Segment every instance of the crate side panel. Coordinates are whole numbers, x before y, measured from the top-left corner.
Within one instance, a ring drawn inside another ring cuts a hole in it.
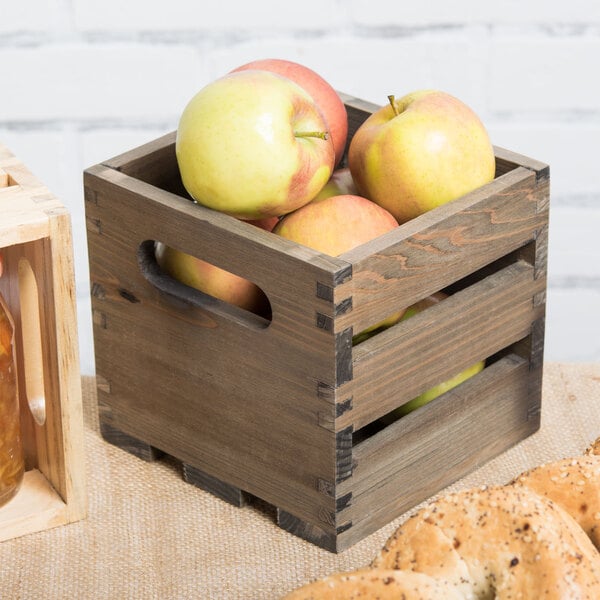
[[[354,378],[347,388],[353,399],[353,410],[341,417],[340,427],[348,421],[357,429],[417,396],[421,393],[477,362],[528,336],[533,321],[539,317],[539,307],[533,307],[533,297],[538,290],[543,289],[544,281],[533,279],[534,267],[520,260],[420,313],[396,325],[355,347],[353,368]]]
[[[272,324],[276,328],[296,329],[295,335],[302,335],[303,325],[312,328],[320,312],[333,316],[334,306],[330,300],[322,297],[317,293],[317,283],[333,289],[340,274],[350,266],[344,261],[313,251],[221,213],[197,205],[183,198],[138,181],[111,169],[86,172],[86,217],[89,230],[110,237],[126,245],[139,244],[146,240],[158,240],[179,250],[197,257],[254,282],[265,291],[276,314]],[[129,260],[130,252],[123,260]]]
[[[528,419],[527,401],[529,371],[527,361],[515,355],[509,355],[458,387],[398,421],[356,448],[354,454],[355,467],[352,478],[340,485],[339,493],[352,489],[352,504],[339,516],[352,522],[352,528],[343,534],[347,539],[342,543],[346,547],[371,533],[419,503],[425,500],[487,461],[514,445],[538,429],[540,421]]]
[[[320,384],[335,384],[335,347],[333,334],[315,326],[315,309],[323,300],[302,303],[303,296],[315,294],[316,282],[312,268],[302,271],[272,296],[274,317],[270,326],[262,330],[248,327],[156,289],[141,274],[136,255],[141,240],[164,235],[164,240],[190,239],[189,249],[195,253],[203,248],[198,238],[217,235],[200,219],[191,227],[188,219],[172,214],[165,207],[115,185],[87,176],[87,201],[97,372],[107,383],[98,390],[102,403],[110,407],[116,427],[214,476],[307,519],[318,521],[335,506],[331,496],[323,493],[319,481],[335,481],[335,434],[320,425],[321,415],[335,412],[335,398],[323,398],[319,393]],[[265,291],[275,287],[274,281],[298,262],[284,256],[280,263],[262,267]],[[240,256],[261,252],[250,246],[246,253],[237,241]],[[298,460],[298,447],[306,448],[300,464]],[[144,207],[144,224],[137,222]]]
[[[358,331],[443,288],[511,252],[535,238],[535,232],[544,224],[544,215],[537,212],[537,204],[540,193],[535,186],[535,174],[523,168],[519,168],[468,195],[426,213],[401,226],[396,230],[341,256],[353,264],[353,277],[350,283],[353,302],[353,312],[344,317]]]
[[[332,500],[318,492],[318,481],[334,481],[333,434],[319,425],[319,413],[329,406],[317,397],[315,383],[286,373],[279,375],[264,345],[257,338],[251,352],[237,353],[231,339],[219,335],[218,330],[194,326],[196,322],[190,311],[181,318],[165,316],[164,307],[150,307],[142,297],[143,308],[109,306],[110,300],[95,304],[95,310],[103,310],[103,319],[95,327],[95,343],[97,350],[97,371],[107,380],[105,386],[98,390],[99,399],[111,412],[111,422],[121,430],[224,481],[307,518],[316,518],[315,507],[322,504],[332,508]]]

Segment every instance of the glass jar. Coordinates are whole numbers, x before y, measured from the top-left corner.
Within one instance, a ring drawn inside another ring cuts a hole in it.
[[[24,464],[21,439],[14,343],[14,323],[4,299],[0,293],[0,506],[9,501],[18,491],[22,481],[24,472]],[[2,275],[2,258],[0,254],[0,278]]]

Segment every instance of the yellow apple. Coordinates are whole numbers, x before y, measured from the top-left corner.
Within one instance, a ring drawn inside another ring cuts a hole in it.
[[[311,96],[296,83],[282,76],[267,71],[249,70],[229,74],[208,84],[193,97],[184,109],[179,121],[176,138],[176,156],[183,184],[190,195],[200,204],[239,218],[250,220],[285,214],[311,201],[331,177],[334,161],[334,151],[325,120]]]
[[[321,111],[326,120],[333,144],[335,153],[335,165],[340,162],[344,152],[347,138],[348,128],[347,112],[342,100],[336,91],[326,80],[313,70],[301,64],[287,60],[270,58],[252,61],[233,70],[234,72],[243,70],[254,69],[264,70],[276,73],[294,81],[309,93]]]
[[[395,216],[399,223],[403,223],[438,206],[453,200],[491,181],[495,173],[495,156],[487,131],[478,116],[460,100],[442,91],[422,90],[407,95],[399,99],[389,96],[390,102],[367,118],[354,135],[349,147],[348,160],[352,175],[360,193],[385,208]]]

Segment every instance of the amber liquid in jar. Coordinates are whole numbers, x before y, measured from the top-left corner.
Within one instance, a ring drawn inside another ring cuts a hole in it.
[[[14,351],[14,325],[6,304],[0,293],[0,506],[8,502],[18,491],[22,481],[24,472],[24,465],[21,439],[16,370]]]

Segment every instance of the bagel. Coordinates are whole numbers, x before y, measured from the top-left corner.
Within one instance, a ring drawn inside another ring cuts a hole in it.
[[[600,550],[600,454],[590,454],[574,458],[561,460],[536,467],[519,475],[511,484],[526,487],[537,493],[551,499],[570,514],[590,538],[595,547]]]
[[[463,600],[463,597],[456,588],[422,573],[384,569],[363,569],[355,571],[338,573],[310,583],[301,587],[284,596],[283,600],[350,600],[354,599],[407,600]]]
[[[424,573],[452,584],[467,598],[495,598],[499,600],[519,598],[560,598],[597,600],[600,596],[600,556],[582,529],[564,510],[550,500],[524,487],[514,486],[496,486],[466,490],[444,496],[418,511],[396,530],[372,562],[372,568],[410,570]]]
[[[585,452],[585,454],[590,455],[600,455],[600,437],[593,442],[588,447]]]

